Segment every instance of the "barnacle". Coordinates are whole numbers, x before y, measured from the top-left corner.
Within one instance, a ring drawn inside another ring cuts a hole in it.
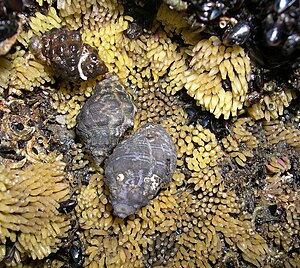
[[[285,89],[278,92],[273,92],[271,93],[273,94],[264,96],[261,102],[254,104],[250,107],[247,110],[250,116],[256,120],[264,118],[268,121],[272,119],[276,119],[280,116],[283,115],[284,108],[289,106],[289,105],[292,100],[292,99],[296,98],[295,91],[290,89]]]
[[[64,181],[64,170],[65,164],[58,160],[51,163],[39,163],[28,166],[23,170],[16,170],[0,165],[1,203],[0,209],[1,219],[1,234],[0,239],[3,246],[8,241],[13,242],[16,249],[15,255],[7,263],[8,265],[11,260],[12,264],[21,261],[24,257],[28,256],[34,259],[41,259],[58,250],[60,243],[60,238],[66,236],[69,228],[70,228],[68,218],[58,212],[59,202],[66,200],[68,198],[69,190],[67,185]]]
[[[1,154],[0,159],[0,163],[5,165],[10,164],[10,168],[21,168],[27,163],[53,162],[57,157],[57,152],[50,150],[49,137],[46,137],[43,132],[38,126],[39,116],[42,116],[41,112],[35,113],[36,112],[33,108],[29,113],[24,101],[13,101],[10,103],[3,101],[2,105],[8,105],[6,112],[2,117],[0,128],[2,131],[0,142],[2,149],[8,153]],[[35,104],[39,106],[39,103]],[[14,114],[15,112],[19,114]]]
[[[37,135],[34,135],[26,144],[25,149],[25,153],[24,153],[26,160],[30,162],[31,163],[50,162],[54,160],[57,156],[55,152],[50,152],[49,154],[49,146],[48,142],[50,142],[45,137]]]
[[[207,110],[214,114],[218,118],[222,113],[225,119],[228,119],[230,115],[236,116],[238,111],[242,109],[248,89],[248,81],[250,77],[250,61],[242,48],[238,46],[228,47],[226,48],[217,37],[213,36],[208,39],[204,39],[198,42],[194,47],[192,51],[192,59],[189,65],[190,65],[191,69],[187,70],[185,74],[185,87],[189,95],[195,99],[199,105],[201,105]]]
[[[2,129],[7,137],[14,142],[16,142],[22,140],[29,140],[32,136],[35,131],[35,127],[29,125],[31,119],[27,117],[27,118],[22,117],[18,115],[15,115],[7,114],[3,116],[2,121]]]

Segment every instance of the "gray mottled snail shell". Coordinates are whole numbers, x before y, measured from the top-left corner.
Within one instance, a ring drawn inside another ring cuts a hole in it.
[[[115,215],[124,218],[134,213],[143,206],[147,205],[149,201],[155,197],[161,188],[170,182],[176,166],[176,149],[171,138],[162,125],[158,124],[145,124],[131,136],[116,146],[113,152],[109,157],[106,163],[105,172],[105,182],[109,189],[110,193],[110,201],[113,207]]]
[[[133,126],[133,121],[136,108],[129,93],[128,93],[116,74],[110,74],[103,80],[97,83],[93,94],[83,106],[77,117],[76,133],[85,144],[86,147],[92,156],[96,164],[100,166],[103,161],[120,140],[126,130]]]
[[[31,50],[35,56],[46,64],[52,67],[56,75],[62,77],[64,80],[77,83],[84,80],[106,73],[108,70],[105,64],[98,56],[98,50],[83,42],[79,31],[70,30],[65,26],[59,29],[54,28],[40,36],[36,36],[31,39],[29,45]]]

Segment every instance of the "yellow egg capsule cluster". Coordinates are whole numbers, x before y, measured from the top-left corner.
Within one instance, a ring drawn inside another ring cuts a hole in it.
[[[220,41],[215,35],[207,39],[200,40],[195,46],[192,51],[192,55],[193,57],[189,65],[192,68],[186,71],[186,81],[185,88],[187,89],[187,93],[195,99],[199,105],[203,106],[207,110],[214,114],[218,119],[222,113],[225,119],[228,119],[230,115],[236,116],[238,111],[242,109],[248,89],[248,83],[250,76],[250,62],[242,48],[238,46],[228,47],[223,46]],[[228,77],[231,84],[231,90],[225,90],[222,85],[222,80],[224,80]]]
[[[20,256],[28,256],[34,259],[41,259],[58,250],[61,243],[60,239],[67,236],[67,233],[70,228],[69,216],[58,213],[59,203],[68,199],[69,195],[69,189],[67,185],[64,181],[64,173],[65,163],[58,161],[50,163],[39,163],[27,166],[24,170],[16,170],[0,165],[0,194],[1,202],[0,209],[1,233],[0,237],[1,245],[4,245],[9,240],[15,243],[16,250],[13,256],[7,260],[7,265],[17,265],[21,260]]]

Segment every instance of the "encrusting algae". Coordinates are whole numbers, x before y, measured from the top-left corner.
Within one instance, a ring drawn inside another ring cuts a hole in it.
[[[12,51],[0,59],[0,170],[0,240],[0,267],[16,266],[31,267],[74,265],[92,267],[299,267],[299,148],[299,106],[292,101],[298,97],[292,89],[285,88],[276,92],[268,92],[256,103],[246,106],[252,65],[245,49],[239,46],[226,47],[216,36],[201,35],[193,32],[179,11],[169,9],[164,2],[159,8],[151,29],[143,32],[135,39],[130,39],[125,33],[134,18],[124,15],[124,5],[114,0],[101,1],[37,0],[33,12],[25,20],[26,25]],[[104,61],[109,73],[115,73],[126,87],[137,109],[132,128],[125,133],[126,139],[146,123],[159,123],[166,129],[176,147],[177,165],[170,184],[134,214],[124,219],[115,216],[109,200],[110,193],[104,182],[104,163],[96,168],[85,150],[85,144],[78,143],[74,133],[76,119],[84,104],[92,95],[97,83],[103,80],[103,75],[77,83],[71,83],[55,77],[54,72],[33,56],[29,49],[30,38],[64,26],[80,32],[83,41],[98,50],[98,56]],[[72,194],[74,208],[68,216],[60,212],[60,203],[69,200]],[[192,118],[189,109],[192,102],[197,115]],[[81,253],[73,257],[74,247]],[[27,112],[19,114],[19,105]],[[42,98],[51,100],[45,105]]]

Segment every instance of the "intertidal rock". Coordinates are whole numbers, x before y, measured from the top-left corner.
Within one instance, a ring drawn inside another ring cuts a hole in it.
[[[108,70],[105,64],[98,56],[98,50],[83,42],[79,31],[70,30],[65,26],[59,29],[54,28],[40,36],[33,37],[30,42],[30,47],[36,57],[48,65],[52,67],[57,76],[59,76],[68,81],[77,83],[84,80],[106,73]]]
[[[170,182],[176,166],[176,150],[171,138],[162,125],[158,124],[145,124],[130,137],[119,144],[114,150],[112,154],[107,161],[105,171],[105,182],[110,191],[110,200],[114,210],[114,214],[122,218],[124,218],[134,213],[143,206],[147,205],[149,201],[153,198],[163,186]]]
[[[93,157],[97,165],[100,166],[103,161],[120,140],[126,130],[132,126],[135,112],[135,107],[130,95],[122,84],[117,75],[113,74],[108,76],[97,84],[94,93],[84,105],[77,117],[76,133],[85,144],[87,149]]]
[[[25,1],[0,1],[0,55],[4,55],[8,53],[11,48],[15,43],[18,37],[22,30],[21,23],[19,22],[19,18],[18,13],[22,11],[23,10],[25,5]]]

